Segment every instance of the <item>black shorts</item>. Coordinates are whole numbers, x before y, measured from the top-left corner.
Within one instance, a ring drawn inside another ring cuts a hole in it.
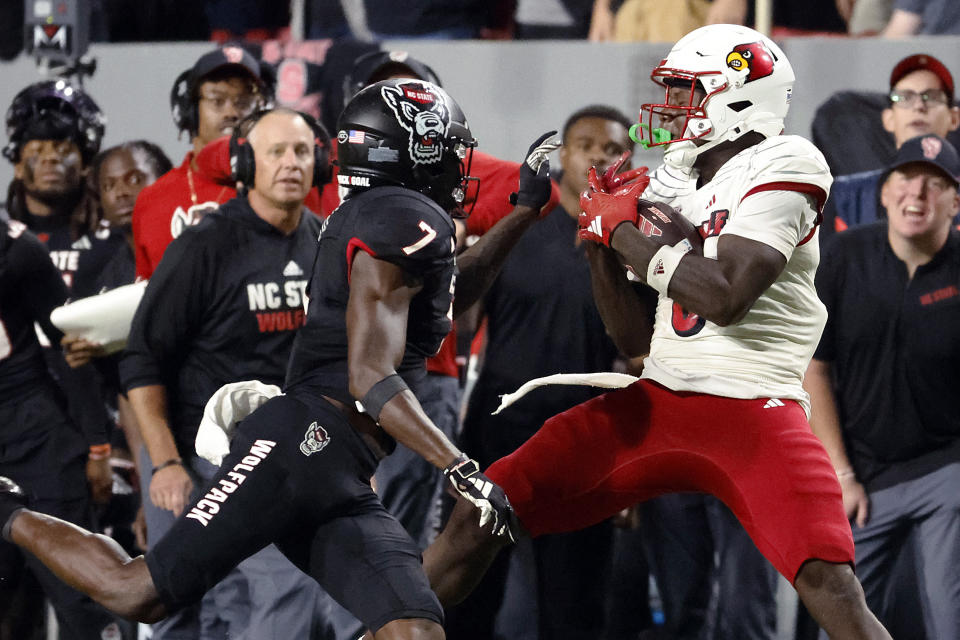
[[[442,609],[423,572],[419,549],[399,523],[384,508],[368,483],[378,462],[342,414],[325,400],[285,395],[270,400],[240,424],[229,454],[207,488],[145,557],[154,583],[169,612],[195,602],[241,561],[272,543],[372,631],[395,619],[426,618],[442,624]]]

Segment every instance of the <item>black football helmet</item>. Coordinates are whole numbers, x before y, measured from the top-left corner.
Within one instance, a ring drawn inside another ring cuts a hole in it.
[[[71,139],[78,145],[85,164],[89,164],[100,148],[106,125],[106,118],[96,103],[84,91],[62,79],[37,82],[30,85],[17,94],[7,111],[5,121],[8,143],[3,149],[3,155],[12,163],[18,162],[23,145],[33,139]]]
[[[464,198],[473,149],[477,145],[461,108],[442,88],[425,81],[404,78],[384,80],[364,88],[347,104],[340,116],[337,125],[339,185],[355,190],[388,185],[403,186],[427,195],[447,211],[457,211]]]

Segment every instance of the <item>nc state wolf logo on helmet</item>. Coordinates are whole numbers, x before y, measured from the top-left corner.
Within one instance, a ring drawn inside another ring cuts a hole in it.
[[[309,456],[320,451],[328,445],[331,437],[318,422],[314,421],[307,429],[305,435],[304,440],[300,445],[300,450],[305,456]]]
[[[409,145],[409,154],[414,166],[421,164],[431,164],[439,162],[443,155],[443,142],[450,124],[450,114],[443,98],[432,91],[430,85],[414,82],[382,87],[381,94],[403,128],[410,132]]]
[[[747,82],[771,75],[773,71],[774,60],[772,55],[762,42],[737,45],[727,56],[726,61],[728,66],[736,71],[748,70]]]

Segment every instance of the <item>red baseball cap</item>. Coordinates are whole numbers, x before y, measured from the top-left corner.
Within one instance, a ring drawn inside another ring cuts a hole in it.
[[[938,76],[942,83],[944,90],[948,93],[951,105],[954,100],[954,82],[951,74],[945,65],[938,59],[928,54],[914,54],[899,61],[893,69],[890,78],[890,88],[893,89],[896,83],[906,75],[917,70],[929,70]]]

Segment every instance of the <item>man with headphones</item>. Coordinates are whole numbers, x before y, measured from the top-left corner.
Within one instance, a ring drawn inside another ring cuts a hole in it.
[[[205,162],[200,158],[201,150],[214,140],[230,134],[239,121],[254,111],[269,106],[272,102],[275,81],[271,66],[259,63],[250,53],[237,46],[224,46],[202,55],[191,68],[181,73],[174,83],[170,97],[173,120],[179,131],[188,133],[192,146],[181,165],[168,172],[153,185],[143,190],[136,203],[132,220],[138,277],[148,278],[156,268],[167,246],[187,226],[195,224],[205,215],[236,195],[234,184],[227,176],[216,172],[216,162]]]
[[[175,239],[154,272],[135,315],[121,369],[121,378],[140,426],[147,452],[141,464],[149,546],[153,547],[217,468],[196,455],[194,443],[206,400],[223,384],[257,378],[269,384],[281,384],[295,333],[305,322],[303,297],[313,260],[321,221],[302,206],[311,186],[329,181],[328,137],[323,127],[306,114],[280,109],[273,111],[257,111],[235,125],[231,143],[234,178],[242,187],[238,196],[219,206]],[[200,605],[189,607],[153,627],[155,639],[224,637],[207,633],[208,612],[227,623],[229,637],[251,639],[281,637],[315,638],[328,601],[314,582],[300,573],[272,545],[242,563],[237,570],[245,579],[250,599],[230,597],[227,576]]]

